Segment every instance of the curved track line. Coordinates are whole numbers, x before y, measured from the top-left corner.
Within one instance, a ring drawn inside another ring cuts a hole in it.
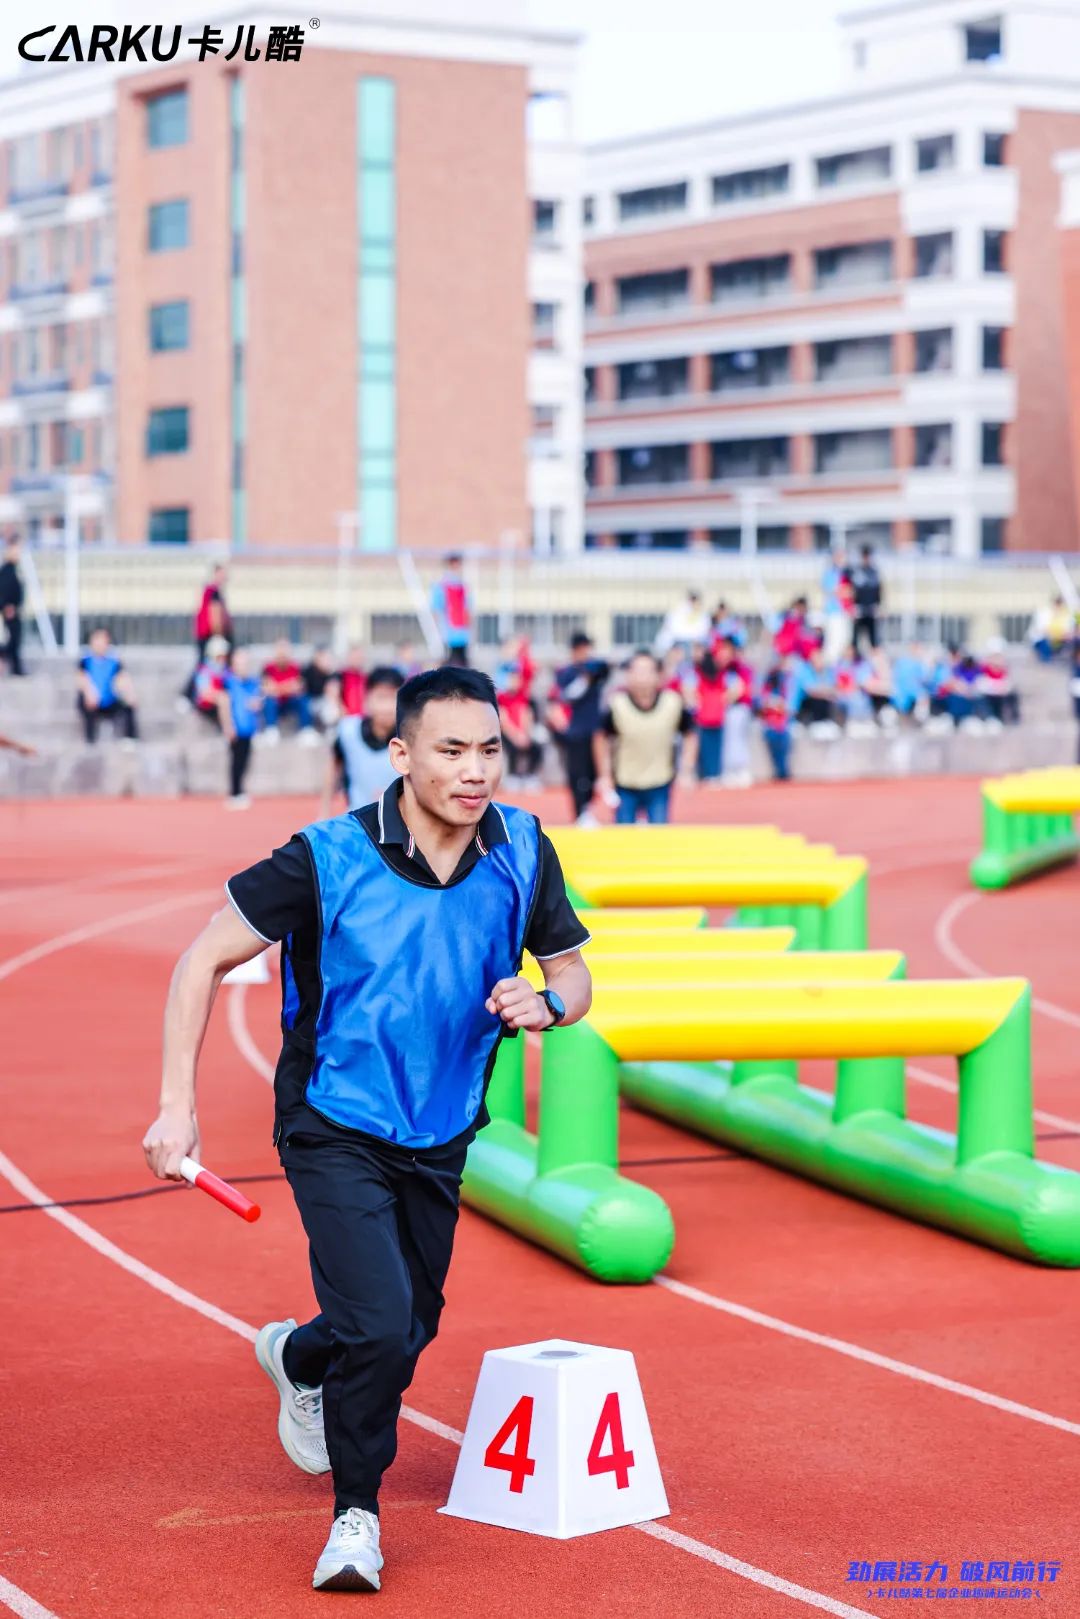
[[[0,963],[0,981],[44,958],[130,924],[142,921],[218,897],[218,891],[214,889],[172,898],[117,914],[57,936]]]
[[[246,1014],[246,985],[235,984],[227,986],[230,992],[227,998],[226,1014],[228,1029],[239,1054],[264,1080],[273,1085],[275,1077],[275,1068],[257,1046],[248,1026]]]
[[[906,1076],[926,1085],[956,1095],[959,1089],[957,1082],[915,1065],[906,1065]],[[1049,1124],[1055,1128],[1075,1132],[1080,1138],[1080,1120],[1069,1119],[1034,1107],[1032,1113],[1033,1120],[1039,1123]]]
[[[934,937],[937,948],[949,961],[967,976],[978,978],[994,976],[965,955],[952,938],[952,928],[957,918],[983,896],[979,891],[958,896],[941,912],[935,924]],[[1033,995],[1032,1006],[1046,1016],[1075,1028],[1080,1028],[1080,1015]]]
[[[894,1373],[1040,1424],[1080,1437],[1080,1424],[1002,1397],[830,1336],[797,1326],[677,1281],[664,1274],[653,1278],[656,1284],[695,1302],[750,1322]]]
[[[57,1619],[56,1615],[37,1602],[26,1593],[0,1576],[0,1601],[22,1619]]]
[[[122,872],[99,872],[86,877],[68,880],[63,879],[0,892],[0,905],[97,888],[110,888],[151,879],[156,877],[173,875],[208,864],[206,860],[186,861],[142,867]]]

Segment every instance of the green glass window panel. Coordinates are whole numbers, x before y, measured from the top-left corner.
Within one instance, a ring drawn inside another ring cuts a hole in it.
[[[246,437],[246,391],[242,384],[236,384],[233,389],[232,408],[232,433],[235,441],[243,441]]]
[[[360,510],[361,521],[360,534],[360,549],[367,551],[392,551],[396,544],[396,494],[392,487],[369,486],[362,487]]]
[[[383,275],[368,275],[362,272],[360,284],[360,312],[361,340],[392,343],[395,331],[395,318],[396,290],[393,278]]]
[[[365,455],[379,453],[392,455],[395,444],[395,389],[392,381],[379,380],[375,381],[366,380],[360,386],[360,403],[361,441]]]
[[[161,251],[186,248],[190,241],[190,215],[188,199],[178,199],[149,206],[148,216],[148,245],[150,251]]]
[[[242,228],[246,222],[246,203],[244,174],[236,173],[231,176],[231,223],[234,228]]]
[[[190,440],[189,427],[189,411],[187,407],[169,407],[149,411],[147,427],[146,454],[150,456],[185,452],[189,447]]]
[[[185,350],[189,345],[189,304],[186,299],[162,304],[152,305],[150,309],[150,346],[152,351]]]
[[[247,507],[246,490],[234,490],[232,497],[232,539],[234,546],[242,546],[246,544],[247,530]]]
[[[150,97],[147,101],[147,140],[150,148],[161,148],[185,144],[188,138],[188,94],[185,88]]]
[[[364,380],[393,380],[396,374],[395,351],[383,345],[369,344],[364,346],[361,352],[361,375]]]
[[[360,228],[365,251],[377,241],[392,243],[395,232],[395,178],[392,170],[364,166],[360,182],[361,201]]]
[[[190,509],[186,507],[153,509],[150,513],[148,538],[150,543],[187,544],[190,538]]]
[[[360,80],[358,132],[361,164],[393,164],[395,140],[395,85],[391,79],[368,76]]]
[[[232,335],[234,343],[242,343],[246,337],[244,288],[244,279],[236,276],[231,283],[231,313]]]

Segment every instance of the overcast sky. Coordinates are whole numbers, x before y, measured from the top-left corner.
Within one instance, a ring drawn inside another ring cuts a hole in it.
[[[836,86],[843,66],[835,15],[853,0],[529,0],[532,17],[540,25],[582,32],[578,138],[590,141],[816,96]],[[168,22],[193,15],[191,0],[137,6],[130,0],[74,0],[43,13],[18,1],[0,10],[0,50],[4,77],[18,70],[17,41],[22,33],[47,21],[90,23],[129,20]],[[367,0],[364,10],[377,11],[379,0]]]

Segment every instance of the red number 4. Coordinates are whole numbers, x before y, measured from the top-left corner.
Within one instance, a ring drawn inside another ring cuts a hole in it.
[[[512,1493],[523,1493],[525,1479],[536,1472],[536,1460],[528,1455],[534,1404],[533,1396],[522,1396],[483,1453],[485,1467],[509,1472],[509,1488]],[[625,1447],[618,1394],[612,1391],[605,1399],[587,1457],[587,1469],[590,1477],[613,1471],[618,1489],[629,1488],[629,1471],[635,1464],[634,1452]],[[602,1446],[609,1437],[611,1449],[602,1455]],[[512,1450],[504,1449],[513,1435],[517,1435]]]
[[[523,1396],[517,1403],[486,1449],[484,1457],[485,1467],[507,1471],[510,1475],[509,1489],[514,1493],[523,1493],[525,1477],[535,1474],[536,1460],[529,1457],[528,1452],[534,1402],[532,1396]],[[502,1449],[516,1429],[517,1437],[513,1451],[509,1452]]]
[[[618,1489],[629,1487],[629,1469],[634,1466],[634,1453],[625,1448],[618,1394],[613,1392],[606,1397],[588,1455],[588,1472],[590,1476],[608,1472],[614,1472]],[[601,1455],[601,1446],[610,1434],[611,1448],[607,1455]]]

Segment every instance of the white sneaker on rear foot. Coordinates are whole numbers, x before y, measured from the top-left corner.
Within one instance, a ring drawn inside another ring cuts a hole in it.
[[[312,1583],[316,1590],[374,1592],[380,1589],[379,1572],[384,1564],[379,1545],[380,1523],[376,1514],[354,1506],[335,1518],[328,1540],[314,1571]]]
[[[280,1396],[278,1432],[282,1446],[293,1463],[309,1474],[321,1474],[330,1471],[323,1424],[321,1389],[307,1389],[292,1383],[286,1374],[283,1363],[283,1346],[296,1325],[295,1320],[268,1323],[260,1330],[255,1343],[255,1352],[259,1364],[275,1384]]]

